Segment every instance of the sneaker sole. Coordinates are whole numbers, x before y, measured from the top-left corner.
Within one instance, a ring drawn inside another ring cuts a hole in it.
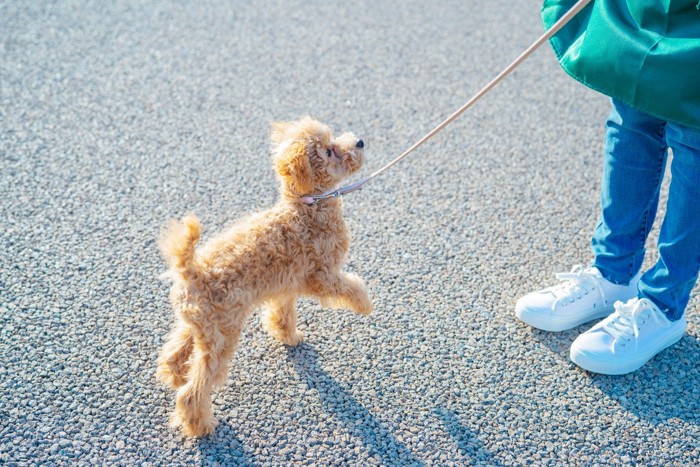
[[[680,335],[674,334],[670,335],[659,349],[653,352],[649,352],[633,360],[628,361],[623,365],[607,362],[597,360],[590,354],[574,348],[570,348],[570,358],[573,363],[587,371],[600,374],[611,375],[624,375],[635,371],[642,367],[655,356],[667,348],[677,343],[682,338],[685,333],[684,327]]]
[[[544,316],[539,312],[516,304],[515,314],[518,319],[527,324],[533,327],[544,331],[553,332],[559,332],[568,330],[590,321],[606,317],[614,311],[614,306],[609,306],[601,308],[595,311],[585,311],[580,313],[573,317],[551,316]]]

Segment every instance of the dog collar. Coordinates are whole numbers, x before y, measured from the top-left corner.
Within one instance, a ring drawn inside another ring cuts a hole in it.
[[[341,196],[340,190],[336,190],[329,193],[325,193],[321,195],[300,197],[295,200],[302,204],[308,205],[310,206],[316,204],[320,201],[337,198]]]
[[[309,205],[313,205],[321,201],[337,198],[352,192],[361,190],[363,185],[372,179],[372,175],[355,183],[343,186],[335,190],[330,191],[317,195],[310,195],[297,198],[296,201],[302,204]]]

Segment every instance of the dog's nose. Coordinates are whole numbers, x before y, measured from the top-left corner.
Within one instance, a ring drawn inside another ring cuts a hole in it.
[[[356,147],[360,148],[364,148],[364,143],[362,139],[361,139],[357,141],[356,146]]]

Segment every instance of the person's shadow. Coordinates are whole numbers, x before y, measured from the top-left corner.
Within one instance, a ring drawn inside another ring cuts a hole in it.
[[[588,375],[595,386],[601,391],[617,402],[625,409],[654,424],[661,423],[672,418],[677,418],[696,425],[700,425],[700,344],[696,337],[686,334],[677,344],[664,350],[637,371],[626,375],[610,376],[591,373],[581,369],[572,364],[572,371],[581,371]],[[574,330],[556,334],[533,330],[532,335],[562,358],[568,361],[570,343],[582,332],[590,328],[591,322]]]
[[[288,348],[288,359],[292,362],[297,373],[309,389],[313,388],[317,390],[323,407],[338,418],[352,435],[359,439],[367,448],[372,456],[381,460],[381,465],[425,465],[406,446],[397,440],[395,436],[350,394],[345,390],[327,373],[323,369],[319,361],[318,354],[314,347],[305,342],[294,348]]]

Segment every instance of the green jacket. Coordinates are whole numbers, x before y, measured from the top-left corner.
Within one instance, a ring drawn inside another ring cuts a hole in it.
[[[567,73],[590,88],[617,99],[642,111],[666,120],[700,128],[700,3],[696,0],[594,0],[549,41],[561,65]],[[574,4],[576,0],[545,0],[541,10],[546,30]]]

